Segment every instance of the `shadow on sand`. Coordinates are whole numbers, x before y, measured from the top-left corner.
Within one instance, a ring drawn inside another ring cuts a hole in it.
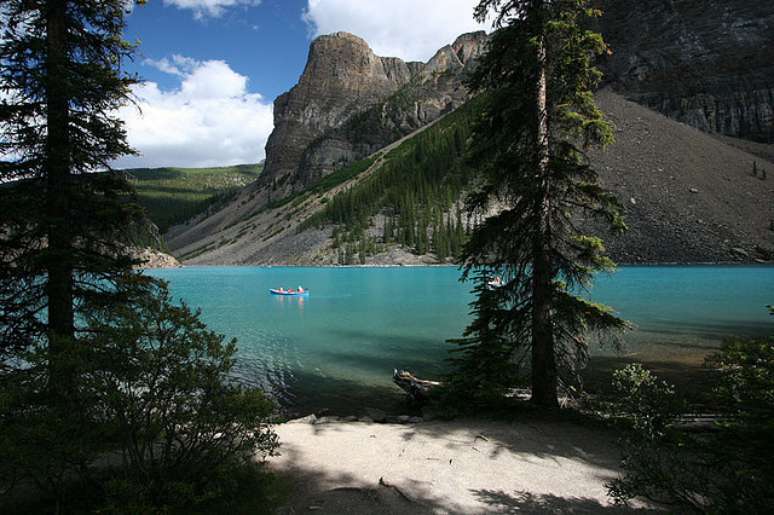
[[[655,510],[612,505],[605,495],[604,482],[616,476],[619,457],[614,445],[615,433],[569,421],[527,417],[517,422],[462,420],[401,426],[351,423],[298,425],[287,432],[276,469],[283,481],[290,483],[292,492],[278,513],[287,514],[313,511],[325,514],[536,513],[540,514],[557,513],[659,513]]]

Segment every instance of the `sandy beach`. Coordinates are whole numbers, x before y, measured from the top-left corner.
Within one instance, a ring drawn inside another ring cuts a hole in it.
[[[271,459],[269,465],[274,472],[292,477],[294,491],[280,513],[375,514],[592,513],[625,513],[654,511],[641,506],[635,509],[615,506],[608,497],[604,482],[617,476],[619,459],[614,433],[595,427],[585,427],[574,422],[546,421],[505,422],[472,420],[436,421],[405,425],[339,421],[327,422],[323,419],[322,423],[292,422],[276,426],[282,444],[279,456]]]

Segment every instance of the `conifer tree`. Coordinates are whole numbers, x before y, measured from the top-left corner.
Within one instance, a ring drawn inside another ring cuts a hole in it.
[[[623,329],[626,323],[614,316],[609,308],[585,300],[576,293],[589,285],[595,272],[614,268],[599,237],[586,234],[576,225],[576,215],[583,211],[606,219],[616,231],[624,229],[620,205],[612,194],[602,188],[585,152],[590,146],[604,146],[613,141],[612,128],[594,102],[593,91],[602,75],[594,66],[594,58],[607,50],[600,35],[582,27],[582,19],[600,13],[589,8],[589,0],[481,0],[474,14],[482,21],[493,12],[497,28],[471,79],[470,86],[484,98],[483,114],[473,132],[469,159],[478,171],[480,186],[468,197],[468,211],[473,215],[485,213],[494,200],[506,207],[476,226],[463,252],[464,276],[476,278],[478,298],[474,305],[475,319],[462,342],[457,364],[490,356],[494,361],[477,365],[481,372],[509,376],[501,371],[503,340],[509,343],[512,361],[526,347],[530,349],[532,401],[542,407],[556,407],[562,372],[586,357],[586,337],[588,330]],[[494,275],[503,276],[504,286],[491,290],[485,284]],[[484,349],[496,341],[497,351]],[[494,374],[484,381],[490,388]],[[495,339],[490,328],[499,330]]]
[[[1,351],[13,351],[44,341],[49,350],[53,392],[61,371],[57,371],[56,356],[76,339],[78,311],[86,300],[112,302],[119,293],[111,285],[113,279],[129,269],[132,263],[119,233],[139,217],[139,209],[130,201],[130,187],[120,174],[108,172],[96,174],[90,172],[109,170],[112,160],[131,153],[121,121],[114,116],[118,108],[128,102],[134,78],[122,72],[120,63],[131,54],[132,46],[122,39],[127,4],[126,0],[6,0],[0,10],[0,180],[14,184],[0,193],[0,225],[4,232],[0,248],[0,261],[4,263],[0,277]]]

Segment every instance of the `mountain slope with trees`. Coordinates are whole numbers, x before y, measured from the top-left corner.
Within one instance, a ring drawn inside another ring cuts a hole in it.
[[[122,171],[136,191],[139,203],[147,212],[149,217],[159,228],[163,234],[173,226],[187,221],[206,211],[226,202],[237,192],[250,183],[257,179],[262,169],[261,164],[246,164],[226,167],[206,168],[183,168],[127,169]]]
[[[251,216],[303,191],[328,175],[374,153],[460,107],[469,97],[465,81],[489,41],[484,33],[465,34],[441,49],[426,63],[410,63],[376,56],[361,38],[339,32],[313,41],[307,65],[297,85],[277,99],[275,110],[275,130],[267,147],[267,171],[259,180],[243,189],[230,203],[170,232],[171,246],[190,256],[192,250],[219,247],[234,237],[220,234]],[[687,2],[663,2],[659,0],[598,2],[604,12],[597,25],[610,48],[600,63],[607,84],[618,94],[706,132],[748,138],[723,140],[730,146],[756,155],[764,169],[772,154],[768,136],[774,123],[771,87],[774,76],[770,55],[774,9],[766,2],[710,1],[701,10]],[[703,238],[687,252],[658,251],[654,248],[631,250],[631,244],[614,251],[629,261],[709,261],[729,259],[711,238]],[[687,197],[674,206],[687,217],[706,206],[699,197]],[[685,165],[692,169],[715,164],[705,157],[716,151],[703,139],[696,146],[708,148]],[[726,224],[742,214],[724,206],[725,212],[712,230],[720,237]],[[232,257],[219,252],[217,259],[226,262],[260,261],[265,258],[247,257],[240,252]],[[661,161],[659,155],[630,148],[640,171],[650,167],[635,157],[648,153],[650,161]],[[739,247],[753,249],[761,242],[760,236],[735,238]],[[637,217],[642,205],[631,195],[627,205]],[[743,223],[732,222],[733,231],[747,231]],[[712,217],[697,216],[694,223],[701,223]],[[766,205],[756,211],[769,217]],[[659,146],[673,147],[669,141],[658,141]],[[693,228],[679,229],[675,230],[691,235]],[[734,240],[733,236],[720,238],[720,243]],[[648,122],[659,126],[662,119]],[[648,220],[657,226],[664,221]]]
[[[625,207],[625,217],[631,230],[619,237],[605,239],[612,258],[625,263],[750,262],[768,257],[755,248],[774,249],[774,231],[770,230],[774,214],[774,163],[718,141],[715,137],[662,116],[606,90],[597,94],[599,105],[615,126],[616,143],[603,151],[592,153],[592,161],[600,171],[602,183],[613,190]],[[229,206],[221,214],[228,222],[218,231],[199,240],[169,239],[174,255],[192,264],[342,264],[341,251],[351,244],[351,264],[359,264],[361,247],[365,247],[364,262],[372,264],[412,264],[441,262],[435,254],[417,254],[417,248],[396,240],[382,247],[387,212],[395,222],[397,206],[387,202],[388,194],[375,204],[370,181],[386,171],[395,175],[388,185],[393,194],[423,196],[421,184],[411,182],[421,176],[432,176],[431,169],[418,170],[416,160],[418,151],[451,164],[433,179],[459,193],[465,180],[461,156],[454,155],[454,133],[463,134],[471,115],[466,106],[427,128],[374,155],[366,170],[330,189],[309,195],[299,194],[284,204],[250,209],[248,196],[239,211],[227,212],[235,206]],[[368,213],[369,223],[361,232],[352,215],[338,224],[339,244],[337,248],[331,211],[347,197],[362,196],[365,202],[358,213]],[[752,174],[754,161],[760,169],[769,169],[767,179]],[[357,236],[366,231],[373,242],[363,245]],[[445,218],[456,223],[457,215],[453,206]],[[426,233],[432,248],[432,219]],[[415,212],[426,209],[416,200]],[[422,140],[423,151],[413,149]],[[593,227],[604,235],[603,227]],[[463,227],[468,219],[462,215]]]

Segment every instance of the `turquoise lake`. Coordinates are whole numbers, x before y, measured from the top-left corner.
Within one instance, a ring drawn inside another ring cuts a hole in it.
[[[213,330],[238,340],[238,373],[242,379],[267,389],[279,402],[300,412],[326,407],[337,413],[355,412],[362,406],[389,407],[403,401],[401,391],[391,383],[392,368],[406,368],[431,379],[444,372],[450,338],[459,337],[468,321],[469,284],[460,284],[456,267],[331,268],[257,267],[188,267],[147,272],[169,282],[173,295],[202,310],[203,318]],[[774,303],[774,266],[650,266],[621,268],[613,275],[599,275],[590,296],[615,308],[618,313],[638,327],[624,336],[625,349],[593,348],[592,355],[617,356],[647,361],[679,361],[719,346],[723,338],[731,335],[760,336],[774,333],[774,318],[768,315],[764,306]],[[300,285],[312,292],[307,298],[269,296],[269,287],[295,288]]]

